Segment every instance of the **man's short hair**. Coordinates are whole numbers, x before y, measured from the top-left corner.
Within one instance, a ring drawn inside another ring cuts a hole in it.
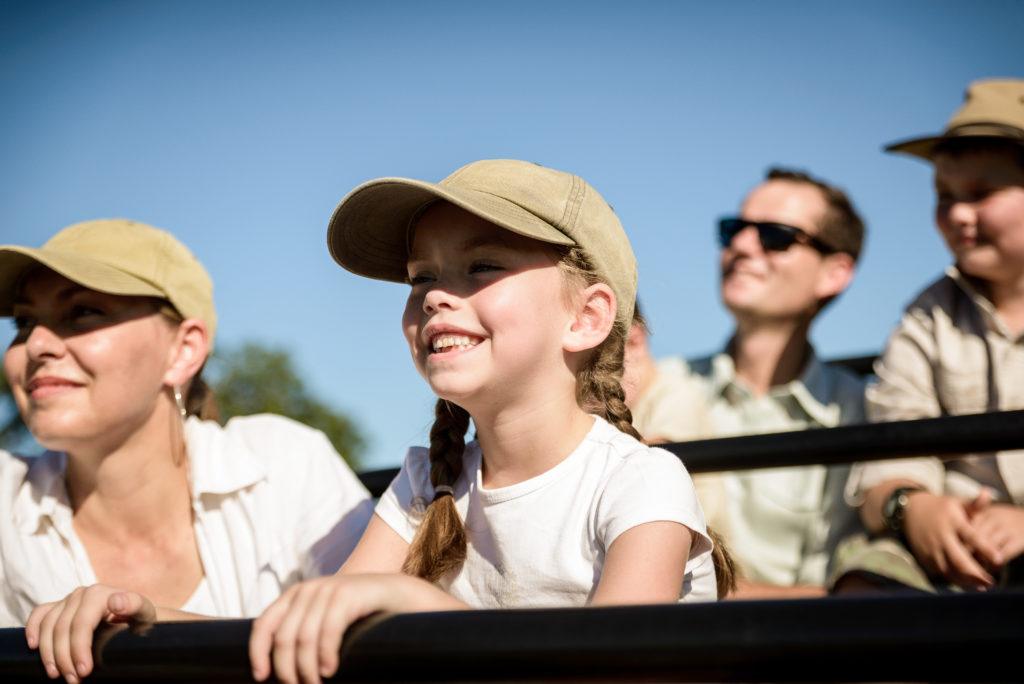
[[[849,254],[856,264],[860,256],[866,231],[864,223],[848,197],[843,190],[805,172],[785,168],[773,167],[766,173],[766,181],[783,181],[808,184],[818,189],[826,201],[827,209],[816,236],[828,245],[838,251]]]

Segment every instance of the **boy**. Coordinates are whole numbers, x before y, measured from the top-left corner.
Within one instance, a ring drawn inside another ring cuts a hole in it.
[[[891,144],[886,150],[911,154],[933,163],[936,193],[935,222],[954,258],[954,264],[910,304],[876,368],[878,379],[867,391],[867,412],[874,422],[1024,408],[1024,80],[991,80],[972,83],[965,101],[942,134]],[[1024,551],[1024,453],[973,454],[947,462],[928,457],[858,464],[852,472],[846,495],[875,539],[869,542],[862,537],[846,543],[837,553],[836,591],[901,586],[933,591],[938,588],[987,589],[997,583],[1011,561]]]

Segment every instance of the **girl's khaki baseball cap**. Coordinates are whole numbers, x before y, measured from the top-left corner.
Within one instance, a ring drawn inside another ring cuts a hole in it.
[[[62,229],[40,248],[0,244],[0,316],[10,316],[21,278],[41,264],[85,288],[116,295],[157,297],[166,300],[185,318],[198,318],[206,324],[211,345],[215,335],[216,321],[211,279],[204,268],[188,249],[168,232],[142,223],[124,219],[103,219],[79,223]]]
[[[342,200],[331,217],[327,237],[329,251],[338,264],[357,275],[395,282],[406,282],[409,232],[411,225],[426,206],[437,200],[447,201],[494,224],[518,234],[555,245],[578,246],[586,252],[600,277],[613,289],[617,300],[617,319],[627,325],[631,321],[637,286],[637,265],[628,237],[613,210],[594,188],[578,176],[524,161],[499,159],[470,162],[438,183],[405,178],[380,178],[361,184]]]
[[[945,140],[970,137],[1006,139],[1019,142],[1024,146],[1024,79],[992,79],[972,82],[966,91],[963,105],[955,112],[942,133],[900,141],[886,146],[884,151],[905,153],[931,161],[935,146]]]

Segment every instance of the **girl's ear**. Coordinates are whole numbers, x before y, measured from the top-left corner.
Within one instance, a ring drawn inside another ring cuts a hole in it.
[[[201,369],[207,358],[209,351],[208,333],[204,322],[198,319],[190,318],[179,324],[169,355],[169,364],[164,377],[164,383],[169,386],[182,386],[192,379]]]
[[[574,310],[574,316],[563,338],[563,349],[568,352],[577,352],[589,350],[597,347],[608,337],[615,322],[616,310],[616,296],[606,283],[596,283],[581,291]]]

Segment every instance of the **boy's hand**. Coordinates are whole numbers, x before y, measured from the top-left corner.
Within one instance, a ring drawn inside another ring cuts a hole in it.
[[[998,552],[997,562],[991,564],[993,568],[998,569],[1011,560],[1024,553],[1024,508],[1015,505],[1003,504],[992,504],[975,513],[972,517],[972,523],[979,537]]]
[[[994,585],[993,578],[979,563],[975,556],[997,565],[1002,563],[1002,555],[988,539],[979,533],[969,515],[978,502],[969,503],[955,497],[935,495],[928,492],[915,492],[905,510],[903,531],[913,552],[928,572],[940,575],[963,588],[984,590]]]
[[[48,676],[53,679],[62,676],[71,684],[75,683],[92,672],[93,667],[92,650],[93,636],[97,627],[104,623],[130,623],[137,627],[145,627],[156,621],[156,608],[147,598],[136,593],[97,584],[89,587],[79,587],[62,600],[37,606],[30,615],[26,625],[26,640],[30,648],[37,648]]]

